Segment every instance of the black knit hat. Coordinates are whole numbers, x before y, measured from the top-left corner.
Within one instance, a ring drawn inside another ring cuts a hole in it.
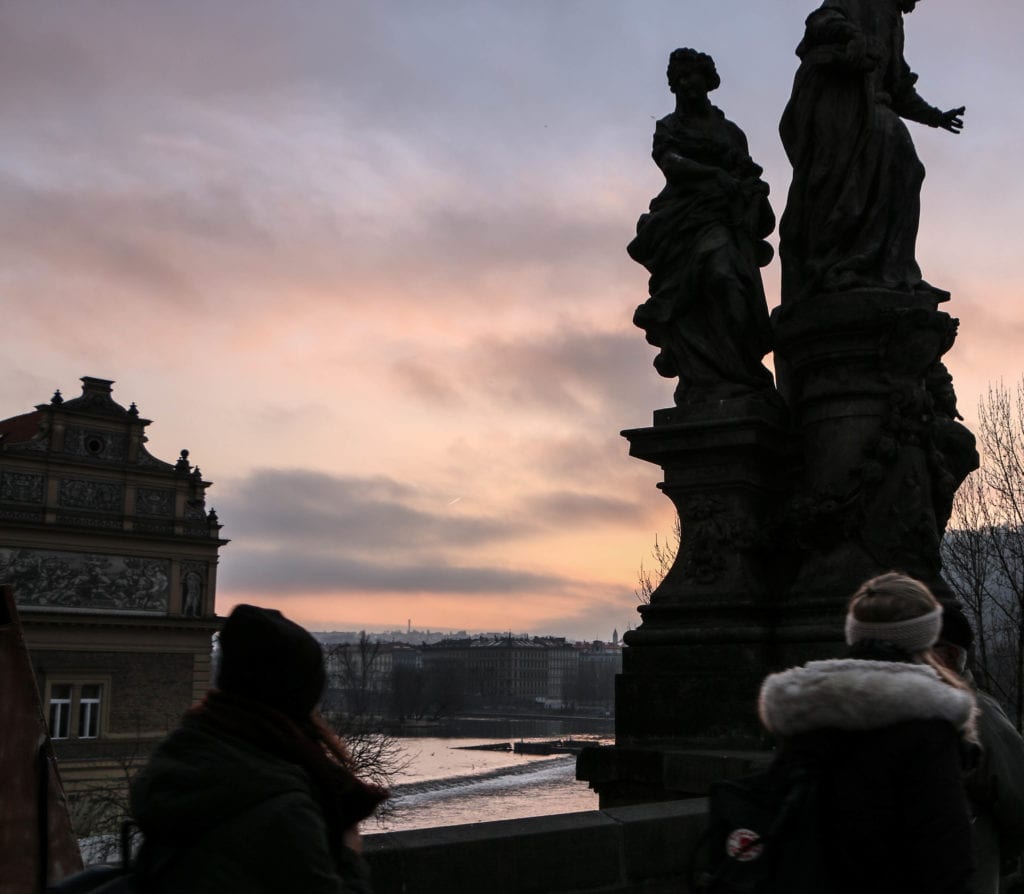
[[[943,604],[943,619],[939,640],[950,643],[970,652],[973,644],[974,634],[967,618],[958,604],[947,602]]]
[[[320,699],[326,682],[321,646],[305,629],[284,617],[279,611],[242,604],[235,607],[220,632],[220,663],[216,685],[221,691],[249,698],[281,711],[298,721],[307,718]]]

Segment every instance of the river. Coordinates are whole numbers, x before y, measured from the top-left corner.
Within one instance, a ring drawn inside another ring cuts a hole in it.
[[[395,831],[594,810],[598,807],[597,796],[586,783],[575,780],[575,755],[522,755],[512,752],[477,750],[465,746],[550,740],[560,738],[584,739],[596,742],[611,742],[610,721],[527,720],[502,718],[498,719],[459,721],[457,727],[449,727],[444,733],[456,731],[461,735],[415,737],[401,739],[410,766],[393,781],[391,802],[383,819],[365,822],[363,832]],[[472,731],[482,729],[491,735],[472,735]]]

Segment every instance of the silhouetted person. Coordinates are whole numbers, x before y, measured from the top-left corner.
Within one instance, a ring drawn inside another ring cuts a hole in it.
[[[970,894],[972,869],[970,816],[963,782],[964,754],[974,751],[974,699],[965,682],[939,663],[932,650],[941,628],[942,608],[926,586],[901,574],[889,573],[865,582],[852,598],[846,620],[847,658],[816,661],[767,677],[761,690],[760,715],[767,730],[782,740],[779,760],[798,760],[820,766],[821,821],[826,863],[838,894]]]
[[[999,892],[1024,891],[1024,881],[1021,877],[1021,855],[1024,850],[1024,741],[998,701],[990,694],[974,688],[979,710],[977,726],[981,753],[978,765],[967,779],[967,790],[975,815],[973,827],[976,869],[974,883],[974,894],[995,894]],[[946,605],[940,639],[935,648],[936,653],[946,666],[958,672],[973,686],[976,682],[968,669],[974,637],[969,622],[957,606]]]
[[[321,648],[310,634],[276,611],[239,604],[221,629],[218,684],[157,749],[131,787],[132,811],[145,836],[140,863],[153,894],[256,894],[369,892],[368,870],[360,855],[359,825],[388,794],[355,778],[342,742],[321,722],[315,709],[326,683]]]

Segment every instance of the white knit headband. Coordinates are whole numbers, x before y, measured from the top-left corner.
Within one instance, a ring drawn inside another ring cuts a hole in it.
[[[942,610],[941,606],[928,613],[918,617],[906,620],[893,622],[866,622],[857,620],[851,612],[846,615],[845,634],[847,644],[852,645],[859,641],[869,639],[893,643],[911,654],[929,649],[938,640],[942,624]]]

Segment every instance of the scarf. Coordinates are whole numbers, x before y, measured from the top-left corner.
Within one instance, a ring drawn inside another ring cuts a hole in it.
[[[352,771],[350,758],[341,741],[315,713],[300,724],[280,712],[259,702],[237,695],[211,690],[203,701],[186,713],[186,720],[216,734],[224,734],[243,741],[273,756],[301,767],[311,780],[314,795],[323,812],[332,846],[339,848],[344,832],[372,814],[380,803],[389,797],[388,789],[360,780]]]

